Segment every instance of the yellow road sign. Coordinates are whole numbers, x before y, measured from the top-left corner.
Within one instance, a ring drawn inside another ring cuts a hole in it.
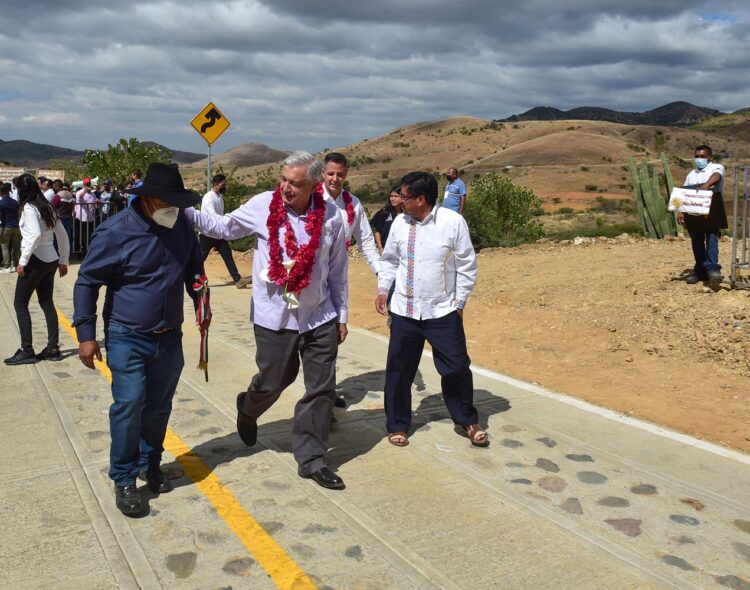
[[[230,126],[230,122],[211,101],[204,108],[190,123],[193,127],[204,139],[209,145],[213,144]]]

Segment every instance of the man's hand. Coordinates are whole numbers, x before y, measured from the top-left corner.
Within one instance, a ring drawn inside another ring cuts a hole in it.
[[[379,294],[375,301],[375,307],[378,313],[382,315],[388,315],[387,302],[388,297],[387,294]]]
[[[464,310],[462,309],[458,309],[456,310],[458,313],[459,317],[463,320]]]
[[[25,276],[25,267],[20,265],[18,265],[16,271],[18,275],[18,276],[23,277]]]
[[[82,363],[87,367],[91,369],[95,369],[94,360],[102,361],[102,354],[98,343],[95,339],[91,341],[79,342],[79,357]]]
[[[684,226],[685,224],[685,213],[681,212],[680,212],[677,217],[677,223]]]
[[[348,333],[347,324],[343,323],[337,324],[338,330],[338,344],[343,344],[346,339]]]
[[[209,317],[204,319],[204,321],[200,324],[196,323],[196,325],[200,329],[198,330],[202,332],[208,329],[210,325],[211,321],[211,317]]]
[[[59,274],[60,278],[64,277],[67,275],[68,269],[68,265],[59,264],[58,267]]]

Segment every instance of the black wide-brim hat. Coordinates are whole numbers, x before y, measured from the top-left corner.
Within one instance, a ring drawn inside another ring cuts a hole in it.
[[[183,180],[180,174],[177,164],[151,163],[148,168],[142,186],[129,189],[130,193],[141,196],[156,197],[176,207],[185,208],[196,205],[201,202],[201,197],[198,193],[185,189]]]

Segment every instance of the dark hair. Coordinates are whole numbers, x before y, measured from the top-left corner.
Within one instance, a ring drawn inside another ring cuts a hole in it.
[[[223,174],[218,174],[212,177],[212,185],[216,185],[226,180],[226,176]]]
[[[61,179],[56,179],[52,181],[52,186],[58,185],[62,187],[63,183]]]
[[[142,171],[139,169],[134,169],[131,174],[136,176],[140,179],[142,176]]]
[[[408,188],[412,196],[424,196],[429,205],[435,205],[437,201],[438,191],[438,187],[436,179],[432,175],[425,172],[410,172],[402,178],[402,184]]]
[[[324,161],[324,165],[330,162],[348,167],[348,162],[346,156],[340,153],[336,152],[331,152],[325,156]]]
[[[709,155],[712,155],[712,149],[707,145],[703,144],[696,147],[694,151],[704,151],[708,152]]]
[[[401,184],[395,184],[391,189],[389,194],[395,192],[400,194]]]
[[[56,225],[56,215],[51,205],[44,196],[41,191],[35,178],[29,174],[23,174],[16,179],[16,185],[19,195],[19,215],[21,214],[25,205],[30,204],[37,208],[46,226],[51,229]]]
[[[2,194],[6,195],[10,193],[11,187],[10,183],[5,182],[1,184],[0,185],[0,194]]]

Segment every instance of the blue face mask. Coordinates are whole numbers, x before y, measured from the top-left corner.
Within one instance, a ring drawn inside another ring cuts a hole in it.
[[[694,162],[695,162],[696,167],[701,170],[705,169],[709,163],[707,158],[695,158]]]

